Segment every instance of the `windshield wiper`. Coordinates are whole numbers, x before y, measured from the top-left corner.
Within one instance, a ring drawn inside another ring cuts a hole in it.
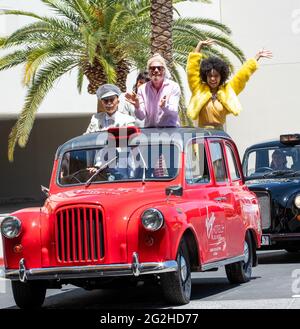
[[[112,159],[105,163],[97,169],[97,170],[87,181],[85,185],[87,188],[90,185],[94,178],[95,177],[103,170],[114,161],[118,158],[118,155],[116,155],[116,156],[112,158]]]
[[[269,172],[263,175],[262,177],[264,178],[271,177],[275,177],[280,176],[287,175],[291,173],[291,170],[289,169],[285,170],[275,170],[271,172]]]
[[[287,174],[288,177],[294,177],[300,175],[300,170],[297,170],[292,172]]]

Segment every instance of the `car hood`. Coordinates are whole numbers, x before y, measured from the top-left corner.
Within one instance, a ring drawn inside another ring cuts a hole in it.
[[[51,195],[48,200],[52,209],[67,205],[82,204],[99,204],[107,210],[112,209],[122,209],[134,208],[136,209],[141,206],[155,202],[161,202],[166,200],[165,190],[165,186],[155,187],[150,187],[144,186],[135,187],[127,188],[129,187],[108,188],[106,187],[94,189],[78,189],[78,188]]]
[[[285,207],[290,197],[296,193],[300,192],[300,179],[294,179],[284,178],[280,179],[276,178],[277,179],[260,179],[248,181],[246,183],[250,190],[255,191],[269,191],[273,200],[275,199],[280,204]]]

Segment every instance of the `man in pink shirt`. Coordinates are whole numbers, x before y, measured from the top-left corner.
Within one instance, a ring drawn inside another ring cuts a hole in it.
[[[164,59],[161,55],[156,54],[147,62],[147,67],[149,74],[151,80],[139,87],[137,95],[133,93],[125,95],[126,100],[135,106],[135,114],[137,118],[144,121],[144,127],[174,127],[179,126],[178,108],[181,91],[178,84],[170,79],[170,74]]]

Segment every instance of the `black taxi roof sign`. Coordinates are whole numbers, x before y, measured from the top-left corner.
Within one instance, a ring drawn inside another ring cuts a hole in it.
[[[283,134],[285,135],[280,135],[280,142],[284,144],[291,144],[295,145],[300,144],[300,134]]]

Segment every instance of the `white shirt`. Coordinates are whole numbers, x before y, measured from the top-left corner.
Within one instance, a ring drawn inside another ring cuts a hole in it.
[[[105,130],[109,127],[118,127],[135,126],[135,118],[132,117],[117,110],[113,115],[109,116],[106,112],[102,112],[94,114],[91,119],[90,123],[85,133],[91,133],[103,130]]]

